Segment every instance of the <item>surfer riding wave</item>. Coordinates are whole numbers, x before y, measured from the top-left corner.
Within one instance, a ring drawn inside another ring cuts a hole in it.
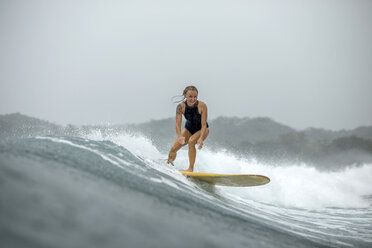
[[[198,89],[194,86],[189,86],[184,89],[183,94],[183,99],[178,105],[176,109],[176,131],[178,136],[170,150],[168,158],[168,163],[171,163],[173,166],[173,161],[175,160],[177,151],[188,143],[189,151],[189,167],[186,171],[193,172],[196,158],[196,150],[195,146],[198,145],[198,149],[202,149],[204,140],[206,139],[209,133],[209,127],[207,121],[207,105],[203,102],[198,100]],[[182,116],[183,114],[186,120],[185,128],[181,131]]]

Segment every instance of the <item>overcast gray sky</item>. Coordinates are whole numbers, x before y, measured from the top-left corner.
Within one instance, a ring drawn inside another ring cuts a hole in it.
[[[361,125],[372,125],[372,0],[276,0],[176,1],[110,0],[106,1],[0,0],[0,114],[18,112],[62,124],[135,123],[174,116],[176,105],[172,103],[171,97],[181,93],[185,86],[192,84],[199,88],[199,99],[207,103],[209,110],[209,119],[221,116],[256,117],[269,117],[279,122],[300,129],[312,126],[331,129],[354,128]]]

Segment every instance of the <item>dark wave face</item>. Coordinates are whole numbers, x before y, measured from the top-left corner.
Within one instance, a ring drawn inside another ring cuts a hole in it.
[[[203,148],[198,154],[195,170],[201,172],[262,174],[271,177],[271,182],[265,186],[242,188],[216,187],[183,177],[177,170],[187,167],[187,149],[181,150],[178,154],[175,168],[166,164],[167,155],[159,152],[146,137],[123,134],[102,137],[99,133],[90,133],[83,137],[47,136],[7,140],[0,143],[0,247],[240,247],[372,247],[372,222],[371,197],[372,165],[352,167],[336,172],[321,172],[305,165],[277,166],[257,163],[254,159],[237,158],[223,151],[215,153]]]

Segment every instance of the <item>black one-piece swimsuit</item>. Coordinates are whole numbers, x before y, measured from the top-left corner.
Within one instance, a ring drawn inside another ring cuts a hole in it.
[[[198,109],[198,105],[199,101],[196,102],[193,108],[187,105],[187,101],[185,101],[185,110],[184,115],[186,120],[185,128],[192,134],[196,133],[197,131],[201,130],[201,114],[199,114]],[[207,122],[207,128],[209,127]]]

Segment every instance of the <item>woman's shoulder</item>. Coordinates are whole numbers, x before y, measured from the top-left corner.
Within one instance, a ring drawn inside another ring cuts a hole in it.
[[[199,101],[199,106],[202,107],[206,107],[207,106],[205,102],[201,101]]]
[[[207,111],[207,107],[206,103],[205,103],[201,101],[199,101],[198,106],[198,110],[201,115],[202,113]]]
[[[183,108],[184,110],[186,105],[184,101],[181,102],[177,105],[182,107],[182,110]]]

